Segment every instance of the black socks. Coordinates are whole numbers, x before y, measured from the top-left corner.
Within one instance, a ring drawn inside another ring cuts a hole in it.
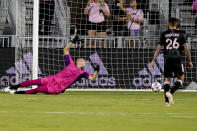
[[[170,89],[170,83],[165,83],[164,86],[164,90],[165,102],[169,102],[168,97],[166,97],[166,91],[167,93]]]
[[[25,91],[16,91],[15,94],[26,94]]]
[[[173,88],[169,91],[171,92],[169,93],[174,94],[177,89],[182,86],[182,81],[181,80],[177,80],[174,84]]]
[[[182,86],[182,81],[181,80],[177,80],[174,84],[174,85],[170,90],[170,83],[165,83],[164,86],[164,90],[165,102],[169,102],[168,97],[166,97],[166,92],[171,91],[169,92],[173,95],[176,91],[178,88]]]
[[[21,87],[19,83],[18,85],[12,86],[11,85],[10,89],[16,90],[20,87]]]

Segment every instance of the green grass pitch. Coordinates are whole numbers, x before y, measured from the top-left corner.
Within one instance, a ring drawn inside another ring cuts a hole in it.
[[[118,92],[114,91],[108,92],[97,91],[99,92],[87,91],[82,92],[68,91],[63,94],[55,95],[38,94],[34,95],[12,95],[4,93],[0,93],[0,131],[197,131],[197,93],[193,92],[177,92],[174,96],[175,104],[169,107],[164,107],[163,92],[156,93],[152,92]]]

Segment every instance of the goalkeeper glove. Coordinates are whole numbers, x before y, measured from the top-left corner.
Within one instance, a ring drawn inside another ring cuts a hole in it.
[[[79,41],[81,41],[80,37],[78,35],[74,35],[76,36],[73,36],[73,38],[71,38],[71,41],[69,41],[75,44]]]
[[[100,68],[101,67],[97,64],[99,63],[94,63],[93,66],[94,70],[98,72],[99,72]]]

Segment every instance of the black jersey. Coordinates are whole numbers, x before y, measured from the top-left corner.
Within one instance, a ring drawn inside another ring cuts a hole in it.
[[[166,31],[161,34],[160,41],[160,45],[164,46],[164,56],[170,58],[177,58],[181,59],[181,56],[184,49],[183,45],[187,42],[187,37],[185,31],[179,30],[168,30]]]

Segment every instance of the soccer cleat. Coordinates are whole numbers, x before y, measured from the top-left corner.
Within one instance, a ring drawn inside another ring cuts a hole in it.
[[[9,93],[11,94],[15,94],[17,92],[14,90],[10,90]]]
[[[168,91],[167,93],[166,91],[166,96],[168,97],[169,101],[170,104],[174,104],[173,98],[172,94]]]
[[[165,106],[168,107],[171,105],[167,102],[165,102]]]
[[[9,86],[4,88],[4,92],[8,93],[8,92],[12,91],[11,90]]]

